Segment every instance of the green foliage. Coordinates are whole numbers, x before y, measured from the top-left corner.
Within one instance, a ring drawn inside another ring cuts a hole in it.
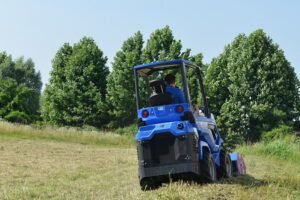
[[[226,46],[223,53],[212,61],[207,70],[205,80],[208,92],[210,108],[212,112],[216,114],[220,130],[225,135],[238,135],[240,138],[237,142],[244,140],[249,140],[253,141],[259,139],[262,132],[267,131],[281,124],[290,124],[292,120],[296,117],[297,107],[299,104],[299,97],[297,89],[297,78],[294,70],[286,59],[283,52],[278,45],[273,43],[272,39],[265,34],[262,30],[258,30],[247,36],[242,34],[237,37],[231,44]]]
[[[64,88],[65,83],[66,85],[66,71],[65,73],[67,63],[68,63],[73,51],[72,47],[66,43],[59,49],[54,58],[52,62],[52,70],[50,76],[49,85],[46,86],[44,93],[42,97],[42,116],[44,120],[53,123],[63,124],[65,122],[64,115],[61,111],[63,111],[65,107],[64,102],[66,98],[66,94]]]
[[[29,123],[33,120],[37,118],[40,104],[39,101],[40,96],[40,92],[42,85],[40,76],[40,72],[35,72],[35,67],[33,61],[29,59],[25,61],[22,57],[14,61],[13,61],[11,56],[6,55],[6,53],[0,53],[0,116],[10,121],[16,122]],[[25,120],[21,120],[22,117]]]
[[[143,39],[142,34],[138,32],[124,42],[122,48],[117,53],[112,64],[112,73],[108,76],[107,99],[107,105],[109,112],[111,121],[109,124],[109,128],[122,127],[133,123],[136,117],[135,88],[133,72],[133,66],[138,64],[147,63],[160,60],[167,60],[181,58],[193,61],[200,66],[203,66],[202,61],[202,54],[198,54],[194,56],[189,55],[192,50],[188,49],[184,52],[181,52],[182,45],[180,40],[175,40],[172,32],[168,25],[164,28],[155,30],[147,41],[145,48],[143,50]],[[199,98],[199,83],[195,76],[195,71],[192,70],[187,73],[190,78],[189,83],[191,90],[192,101],[196,103]],[[142,99],[147,96],[143,88],[144,82],[141,80],[140,95]],[[180,85],[181,80],[177,79]]]
[[[119,128],[114,131],[116,134],[125,135],[129,135],[133,136],[138,132],[138,128],[136,124],[132,124],[132,125],[127,126],[123,128]]]
[[[165,26],[164,28],[155,30],[155,31],[151,33],[150,37],[147,41],[145,48],[143,50],[142,55],[142,59],[143,63],[149,63],[157,61],[162,61],[176,59],[183,57],[188,58],[190,55],[190,49],[188,49],[184,52],[181,52],[182,46],[181,41],[179,40],[175,40],[172,31],[169,26]],[[142,91],[140,95],[141,97],[141,101],[143,102],[147,102],[148,93],[146,95],[146,91]],[[177,77],[176,80],[177,85],[182,85],[181,80],[181,78]],[[140,88],[145,88],[145,80],[144,80],[140,82]],[[175,74],[178,75],[180,74]]]
[[[107,123],[108,117],[107,119],[105,100],[107,80],[106,79],[109,72],[106,65],[107,58],[103,56],[103,52],[97,46],[93,39],[85,37],[72,47],[68,44],[64,44],[62,48],[57,53],[53,61],[53,68],[51,74],[50,83],[46,87],[42,101],[42,115],[44,120],[53,124],[72,126],[81,126],[86,125],[100,127]]]
[[[271,131],[267,131],[262,133],[262,138],[264,142],[270,142],[273,141],[271,140],[282,139],[289,135],[293,135],[294,132],[292,127],[284,125],[281,126],[277,128],[272,129]]]
[[[122,47],[120,51],[116,55],[112,64],[112,71],[108,78],[107,95],[107,103],[110,114],[111,121],[108,127],[118,127],[126,125],[133,123],[136,116],[135,89],[133,66],[137,65],[142,63],[141,59],[143,43],[143,38],[141,33],[137,32],[134,36],[131,37],[124,42]]]
[[[194,105],[195,104],[202,107],[202,96],[201,96],[199,80],[198,74],[195,68],[190,68],[187,72],[187,77],[190,95],[191,99],[191,103]],[[195,54],[197,55],[186,57],[188,58],[183,57],[183,59],[186,59],[192,62],[196,65],[200,67],[203,72],[206,70],[203,70],[204,64],[202,63],[203,57],[203,56],[200,52],[199,54]]]
[[[294,151],[293,146],[290,145],[290,144],[283,140],[275,140],[265,145],[265,146],[266,147],[261,149],[261,153],[265,154],[266,155],[270,155],[279,157],[284,159],[290,156],[293,152]]]
[[[270,136],[272,133],[272,140],[263,141],[261,142],[250,145],[245,145],[238,147],[237,151],[242,153],[266,156],[275,157],[284,160],[289,160],[298,163],[300,163],[300,142],[299,138],[295,137],[296,136],[291,135],[290,128],[285,126],[280,127],[282,128],[276,128],[269,132]]]
[[[155,30],[150,36],[150,37],[147,41],[147,43],[142,55],[143,61],[143,63],[149,63],[154,61],[158,61],[175,59],[180,58],[182,45],[180,40],[175,40],[172,31],[169,26],[163,27],[165,28]]]
[[[18,111],[13,111],[11,112],[3,118],[5,118],[5,120],[16,123],[27,124],[32,121],[31,120],[30,118],[26,113]]]

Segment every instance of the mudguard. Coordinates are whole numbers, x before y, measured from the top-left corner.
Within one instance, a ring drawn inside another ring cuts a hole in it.
[[[199,141],[199,160],[202,160],[203,158],[203,150],[204,148],[208,149],[210,153],[211,153],[210,149],[207,143],[203,141]]]

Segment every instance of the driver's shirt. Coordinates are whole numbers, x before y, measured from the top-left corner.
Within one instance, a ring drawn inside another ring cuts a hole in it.
[[[186,103],[185,98],[183,93],[179,88],[168,85],[166,87],[166,92],[170,93],[173,98],[173,103],[176,104],[182,103]]]

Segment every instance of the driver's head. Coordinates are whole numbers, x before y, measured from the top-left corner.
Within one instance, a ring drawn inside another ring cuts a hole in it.
[[[165,82],[169,85],[174,85],[176,80],[175,76],[171,74],[169,74],[165,76]]]

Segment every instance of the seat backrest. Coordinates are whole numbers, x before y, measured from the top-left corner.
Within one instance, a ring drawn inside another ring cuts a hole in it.
[[[166,92],[166,86],[165,81],[161,80],[157,79],[159,80],[151,80],[149,84],[152,89],[156,94],[152,95],[150,98],[150,102],[151,106],[156,106],[163,105],[172,104],[173,100],[172,95]]]
[[[149,83],[149,84],[153,91],[155,91],[156,95],[157,94],[165,93],[166,89],[166,86],[165,81],[158,79],[154,80],[151,80]]]
[[[172,96],[168,93],[164,93],[166,94],[157,94],[150,97],[150,102],[151,106],[156,106],[165,105],[172,104],[173,100]]]

